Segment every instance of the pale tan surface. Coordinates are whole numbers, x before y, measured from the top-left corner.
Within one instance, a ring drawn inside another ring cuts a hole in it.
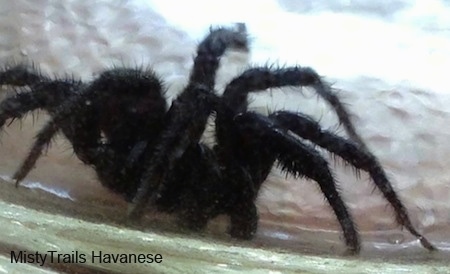
[[[150,64],[168,83],[170,96],[180,90],[186,80],[195,48],[195,40],[176,28],[170,26],[157,14],[147,8],[141,9],[125,1],[112,4],[106,1],[0,1],[0,63],[31,59],[46,73],[61,75],[68,73],[89,80],[101,69],[122,63],[132,65]],[[450,250],[450,166],[448,141],[449,137],[450,96],[412,88],[387,88],[382,80],[364,79],[350,84],[328,75],[338,86],[346,90],[341,92],[343,100],[350,103],[356,126],[385,167],[409,211],[417,227],[443,250]],[[301,251],[305,249],[339,254],[343,249],[334,217],[313,183],[288,180],[274,172],[269,182],[265,183],[259,202],[261,224],[255,242],[288,247]],[[364,234],[364,252],[379,254],[389,251],[405,256],[428,257],[411,235],[397,229],[393,224],[392,213],[386,209],[386,203],[377,192],[371,193],[372,186],[364,175],[358,182],[350,169],[341,169],[338,162],[337,173],[344,197],[350,205],[360,229]],[[61,190],[78,204],[95,204],[119,206],[123,213],[127,205],[98,184],[92,171],[80,164],[66,143],[58,142],[51,147],[47,157],[42,157],[34,171],[27,178],[28,182],[40,182],[54,190]],[[325,127],[335,128],[336,120],[326,107],[308,92],[303,96],[295,95],[293,91],[255,98],[254,105],[261,110],[283,108],[301,110],[321,120]],[[38,129],[42,119],[32,127],[32,119],[25,119],[22,124],[15,123],[2,134],[0,173],[10,175],[19,164],[32,140],[33,132]],[[220,73],[219,86],[243,68],[248,60],[259,65],[275,57],[263,54],[272,50],[262,47],[257,38],[253,45],[253,55],[229,54]],[[223,231],[223,223],[219,221],[210,230],[219,236]],[[116,213],[109,215],[120,219],[124,216]],[[68,208],[74,203],[67,199]]]
[[[9,250],[25,250],[45,254],[50,250],[55,251],[59,254],[85,254],[86,261],[80,264],[46,265],[54,270],[69,273],[235,273],[333,273],[339,274],[376,273],[392,274],[401,273],[430,273],[440,274],[448,273],[450,269],[443,261],[431,260],[440,257],[430,255],[398,258],[391,257],[389,261],[378,258],[369,260],[353,257],[345,258],[327,255],[310,255],[276,249],[272,247],[260,248],[259,244],[249,242],[245,243],[217,240],[213,241],[207,237],[192,236],[168,232],[150,231],[142,232],[119,226],[112,226],[102,221],[88,222],[60,215],[53,215],[0,201],[0,206],[3,210],[0,214],[1,233],[0,238],[2,249],[9,249],[0,258],[0,272],[9,273],[22,273],[30,271],[34,273],[50,273],[41,269],[37,269],[29,264],[10,264]],[[162,254],[162,262],[158,264],[152,263],[129,264],[109,263],[93,263],[91,254],[101,252],[105,253],[120,254]],[[18,190],[13,194],[27,197],[32,200],[37,196],[44,198],[50,194]],[[100,214],[108,212],[107,207],[97,210],[97,219],[107,216]],[[82,205],[75,208],[80,212],[87,209]],[[83,212],[85,216],[93,216],[92,212]],[[53,200],[52,206],[57,207],[58,202]],[[3,184],[2,193],[6,190]]]

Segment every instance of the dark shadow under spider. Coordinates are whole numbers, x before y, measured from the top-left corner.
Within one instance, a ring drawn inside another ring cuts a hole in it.
[[[426,249],[435,250],[434,246],[414,228],[404,207],[375,156],[371,153],[353,126],[346,108],[326,82],[311,68],[297,66],[280,68],[270,67],[256,67],[247,69],[228,84],[222,96],[216,95],[214,91],[216,74],[222,54],[229,48],[248,50],[247,36],[244,24],[238,24],[236,28],[213,28],[197,48],[197,53],[187,86],[168,108],[164,95],[163,83],[150,68],[115,68],[106,71],[89,83],[64,78],[52,79],[25,65],[4,68],[0,73],[0,84],[14,86],[17,93],[0,103],[0,127],[9,119],[21,118],[25,114],[36,109],[45,109],[52,118],[39,132],[29,154],[13,177],[17,184],[28,174],[55,134],[61,131],[71,144],[77,157],[84,163],[93,167],[101,183],[131,202],[129,217],[138,220],[149,205],[161,211],[177,214],[182,225],[195,230],[202,230],[212,218],[224,213],[230,217],[230,233],[234,238],[251,239],[256,232],[258,217],[255,201],[262,185],[276,161],[284,172],[316,181],[340,223],[349,253],[359,253],[360,241],[355,224],[338,190],[328,163],[315,148],[302,140],[307,140],[338,156],[357,169],[368,172],[376,186],[394,210],[397,223],[417,237]],[[346,139],[321,128],[319,124],[306,115],[285,111],[278,111],[266,116],[248,110],[248,93],[286,86],[311,86],[334,110],[350,138]],[[199,142],[210,114],[215,114],[216,144],[211,148]]]

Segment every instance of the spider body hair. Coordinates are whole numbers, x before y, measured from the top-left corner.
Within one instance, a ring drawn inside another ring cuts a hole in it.
[[[360,252],[360,239],[352,217],[340,194],[327,160],[312,146],[301,140],[307,140],[338,156],[356,169],[368,172],[375,184],[395,211],[397,223],[407,228],[428,250],[435,250],[434,246],[414,228],[405,208],[398,197],[376,157],[371,153],[353,126],[348,110],[328,84],[312,68],[296,66],[283,68],[267,67],[253,67],[236,76],[226,87],[222,97],[214,93],[216,73],[222,56],[227,49],[234,48],[248,51],[248,40],[245,25],[239,24],[234,28],[211,28],[209,34],[199,43],[188,83],[168,108],[165,100],[162,80],[150,69],[115,68],[104,72],[91,82],[59,79],[53,80],[28,67],[20,65],[0,71],[0,85],[27,86],[29,90],[8,98],[0,103],[0,128],[9,119],[20,119],[25,113],[41,108],[50,114],[51,119],[39,132],[28,155],[13,177],[17,184],[27,175],[55,134],[61,131],[71,144],[77,157],[95,170],[100,182],[111,190],[120,194],[130,203],[129,218],[138,220],[149,206],[178,216],[181,224],[193,230],[202,230],[212,218],[222,214],[230,216],[229,234],[236,238],[251,239],[257,231],[258,215],[255,203],[259,192],[273,166],[277,163],[283,171],[298,177],[306,177],[316,182],[333,210],[342,229],[348,251],[353,254]],[[301,113],[278,111],[266,116],[248,110],[248,93],[263,92],[271,87],[302,86],[312,87],[335,111],[350,138],[345,138],[322,129],[318,123]],[[216,115],[215,124],[216,144],[211,148],[200,142],[207,122],[212,113]]]

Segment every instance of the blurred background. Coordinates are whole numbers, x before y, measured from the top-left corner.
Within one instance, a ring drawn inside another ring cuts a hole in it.
[[[392,183],[408,209],[415,226],[444,252],[450,252],[450,164],[449,153],[450,89],[447,75],[450,70],[450,4],[445,1],[292,1],[286,0],[236,1],[204,1],[132,0],[128,1],[46,0],[0,0],[0,63],[34,62],[45,73],[61,77],[69,75],[88,81],[104,69],[119,65],[132,66],[151,65],[167,84],[169,103],[183,87],[187,80],[197,42],[203,38],[210,26],[245,23],[252,41],[250,53],[230,52],[223,58],[217,81],[219,94],[226,83],[250,65],[310,66],[331,82],[351,111],[356,128],[385,168]],[[314,182],[292,179],[275,169],[261,191],[258,203],[261,220],[255,242],[298,250],[311,249],[330,254],[343,249],[339,227],[332,212]],[[388,251],[419,258],[427,255],[415,238],[396,226],[390,209],[365,173],[359,178],[338,159],[333,165],[344,198],[349,205],[363,236],[363,254],[384,254]],[[63,139],[58,139],[26,179],[25,186],[42,189],[75,204],[96,203],[118,206],[125,212],[126,204],[99,184],[93,172],[79,162]],[[252,96],[252,109],[263,112],[282,109],[304,112],[320,121],[323,126],[345,136],[333,113],[313,92],[307,89],[287,88]],[[7,182],[29,149],[33,136],[47,117],[42,113],[12,124],[2,134],[0,165],[0,173]],[[226,221],[218,219],[209,230],[223,232]],[[3,88],[1,98],[8,94],[8,89]],[[211,136],[211,129],[204,136]]]

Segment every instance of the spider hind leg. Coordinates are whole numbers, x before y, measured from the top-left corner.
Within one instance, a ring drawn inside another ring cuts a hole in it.
[[[387,177],[382,167],[374,155],[367,150],[363,149],[353,142],[339,136],[326,130],[322,130],[319,124],[305,115],[283,111],[279,111],[270,115],[270,118],[286,130],[290,130],[300,137],[308,140],[318,145],[341,158],[356,168],[368,172],[376,186],[382,193],[385,198],[393,208],[395,213],[397,223],[405,227],[410,233],[418,238],[424,248],[430,250],[437,249],[422,235],[414,228],[406,209],[400,200]]]
[[[322,80],[321,76],[311,68],[307,67],[294,66],[281,68],[271,67],[260,67],[250,68],[234,79],[228,84],[224,92],[223,97],[228,106],[237,113],[246,111],[248,105],[247,96],[249,92],[254,92],[263,91],[269,88],[292,86],[308,86],[313,88],[319,96],[323,98],[334,110],[337,115],[340,122],[344,127],[348,135],[363,148],[366,149],[365,143],[356,130],[351,120],[351,116],[345,105],[326,82]]]
[[[360,250],[360,242],[359,235],[350,213],[339,192],[334,178],[326,160],[312,147],[301,142],[297,139],[289,134],[283,129],[266,117],[255,113],[248,112],[236,116],[235,121],[239,128],[240,133],[251,136],[258,139],[263,140],[266,145],[265,149],[270,151],[277,159],[282,170],[291,174],[297,177],[306,177],[317,182],[322,192],[333,210],[342,229],[349,254],[357,254]]]

